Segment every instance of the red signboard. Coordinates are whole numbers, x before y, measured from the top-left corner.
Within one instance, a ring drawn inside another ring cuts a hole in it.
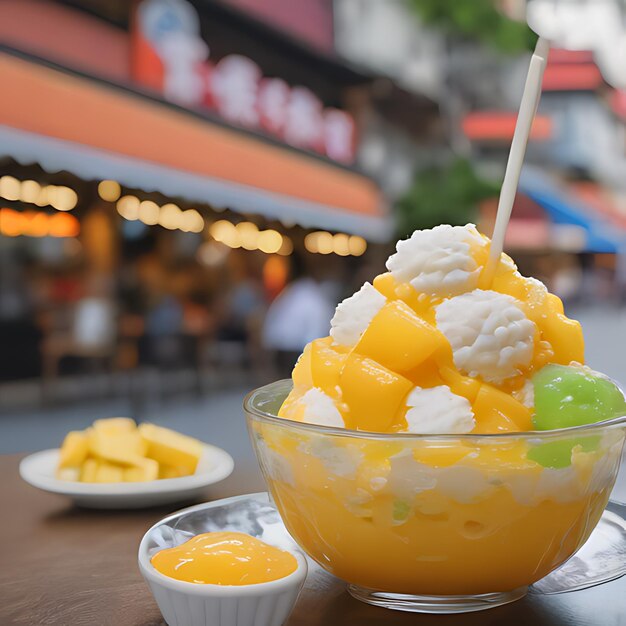
[[[266,23],[287,33],[327,53],[332,53],[334,48],[333,21],[333,0],[222,0]]]
[[[290,86],[280,78],[263,76],[261,69],[254,61],[241,55],[231,54],[214,63],[210,58],[210,48],[200,36],[200,26],[197,11],[185,0],[144,0],[137,8],[133,32],[133,75],[138,82],[162,92],[165,98],[187,107],[204,107],[212,109],[229,122],[244,127],[263,130],[293,146],[320,153],[334,160],[348,164],[354,162],[355,142],[355,126],[351,115],[339,109],[326,107],[312,91],[302,86]]]

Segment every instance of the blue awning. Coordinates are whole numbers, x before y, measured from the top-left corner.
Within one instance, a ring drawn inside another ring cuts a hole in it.
[[[522,172],[519,185],[519,191],[530,198],[544,209],[552,223],[556,225],[571,225],[580,227],[585,232],[585,242],[584,247],[581,251],[599,253],[617,253],[626,251],[626,231],[600,216],[595,209],[586,205],[565,189],[562,188],[545,174],[531,167],[525,167]]]

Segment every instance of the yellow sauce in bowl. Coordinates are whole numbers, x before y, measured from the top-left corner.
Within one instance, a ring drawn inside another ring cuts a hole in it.
[[[264,583],[286,577],[296,571],[298,563],[295,557],[290,553],[270,545],[245,533],[237,532],[211,532],[198,535],[178,546],[159,551],[151,559],[151,563],[157,571],[166,576],[182,581],[199,584],[210,584],[230,586]]]

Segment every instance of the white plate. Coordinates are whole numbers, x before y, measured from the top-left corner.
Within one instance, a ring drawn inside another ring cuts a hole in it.
[[[92,508],[139,508],[182,501],[199,495],[207,486],[223,480],[233,472],[234,461],[228,453],[220,448],[209,444],[203,444],[204,450],[195,474],[184,477],[132,483],[86,483],[60,480],[55,477],[59,456],[59,449],[51,449],[32,454],[22,460],[19,469],[21,477],[31,485],[42,490],[67,496],[80,506]]]

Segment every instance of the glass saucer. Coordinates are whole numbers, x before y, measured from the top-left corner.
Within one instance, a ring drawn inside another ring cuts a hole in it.
[[[583,547],[563,565],[530,587],[529,592],[543,594],[555,594],[581,590],[614,580],[626,574],[626,521],[617,513],[608,510],[603,513],[600,521]]]

